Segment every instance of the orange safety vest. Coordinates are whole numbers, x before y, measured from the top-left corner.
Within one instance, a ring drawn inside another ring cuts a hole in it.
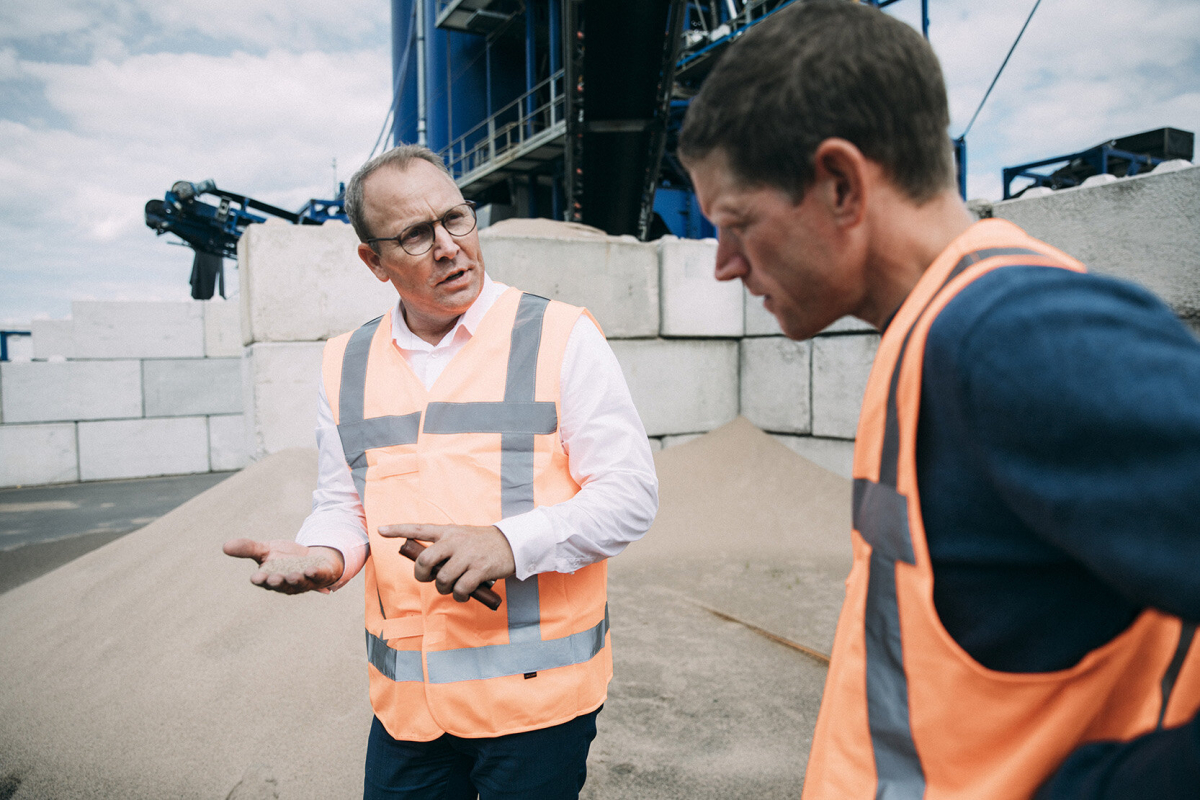
[[[1182,725],[1200,708],[1200,647],[1192,645],[1194,626],[1153,609],[1144,610],[1128,629],[1068,669],[1046,673],[1006,673],[985,668],[970,657],[943,628],[933,602],[933,572],[923,526],[916,469],[916,447],[924,349],[929,328],[944,306],[972,281],[994,269],[1022,264],[1083,271],[1083,265],[1002,220],[985,220],[974,225],[935,260],[900,309],[881,340],[865,393],[854,454],[853,559],[805,780],[804,800],[1029,798],[1078,745],[1099,740],[1127,740],[1160,727]]]
[[[365,617],[371,700],[375,714],[395,739],[427,742],[447,732],[462,737],[490,737],[553,726],[600,707],[612,674],[606,595],[606,562],[600,561],[571,574],[542,573],[521,581],[512,576],[494,585],[504,602],[496,612],[474,600],[462,604],[413,578],[413,563],[398,554],[401,541],[378,536],[378,526],[396,523],[488,525],[539,506],[563,502],[578,493],[558,431],[561,367],[568,338],[578,318],[587,311],[509,288],[491,306],[474,334],[428,391],[393,343],[389,314],[328,342],[322,363],[325,388],[353,478],[365,510],[371,552],[365,566]]]

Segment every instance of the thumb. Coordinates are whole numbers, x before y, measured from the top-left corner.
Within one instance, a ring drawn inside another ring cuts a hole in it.
[[[245,538],[226,541],[223,546],[223,552],[227,555],[234,557],[254,559],[260,563],[268,557],[269,549],[265,543]]]

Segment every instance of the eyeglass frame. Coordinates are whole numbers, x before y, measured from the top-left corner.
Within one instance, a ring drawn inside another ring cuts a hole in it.
[[[474,201],[466,200],[463,203],[456,204],[449,209],[439,218],[416,223],[408,226],[395,236],[389,237],[372,237],[367,239],[365,243],[374,248],[374,243],[382,241],[392,241],[406,253],[411,256],[419,256],[429,252],[436,241],[436,232],[434,226],[440,224],[447,233],[455,238],[460,238],[469,234],[477,228],[478,221],[476,210],[477,205]],[[411,230],[422,225],[428,225],[432,234],[429,245],[426,249],[416,253],[410,252],[401,242],[402,237]],[[451,212],[463,206],[468,207],[473,223],[470,229],[458,234],[452,232],[445,226],[445,219]]]

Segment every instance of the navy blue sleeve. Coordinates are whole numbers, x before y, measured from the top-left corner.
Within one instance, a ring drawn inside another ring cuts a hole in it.
[[[1200,619],[1200,343],[1159,300],[1136,286],[1111,279],[1046,268],[1005,268],[976,281],[949,304],[930,332],[925,380],[946,389],[941,416],[970,437],[957,443],[965,452],[963,464],[976,464],[1004,514],[1011,515],[1004,536],[1019,528],[1037,543],[1025,545],[1002,536],[957,542],[928,531],[937,584],[939,552],[950,555],[945,575],[954,575],[955,557],[988,552],[997,564],[1015,552],[1050,564],[1060,558],[1134,607],[1154,607],[1194,622]],[[1074,798],[1194,798],[1200,793],[1200,717],[1179,728],[1154,732],[1127,743],[1101,742],[1082,747],[1070,756],[1037,796],[1039,800]],[[1093,603],[1059,585],[1061,609],[1083,616],[1096,612]],[[988,628],[1006,609],[992,605],[991,621],[969,609],[962,627]],[[948,503],[942,517],[971,513]],[[938,609],[959,599],[945,590]],[[1007,633],[1018,629],[1017,620],[1006,620]]]
[[[1001,270],[1008,284],[992,288],[997,295],[958,342],[964,409],[988,474],[1004,504],[1034,532],[1133,603],[1154,607],[1191,621],[1200,621],[1200,342],[1152,295],[1129,283],[1062,270],[1030,267]]]

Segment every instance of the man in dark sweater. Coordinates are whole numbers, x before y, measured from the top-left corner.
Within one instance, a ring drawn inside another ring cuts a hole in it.
[[[955,192],[944,86],[934,53],[910,28],[876,11],[844,0],[814,0],[779,11],[736,43],[691,105],[679,145],[705,213],[719,228],[716,278],[742,280],[795,340],[809,337],[847,313],[877,326],[884,334],[864,405],[855,460],[855,557],[806,779],[805,797],[1188,798],[1200,795],[1200,646],[1193,634],[1200,617],[1200,342],[1151,294],[1133,285],[1084,273],[1071,258],[997,220],[975,223]]]

